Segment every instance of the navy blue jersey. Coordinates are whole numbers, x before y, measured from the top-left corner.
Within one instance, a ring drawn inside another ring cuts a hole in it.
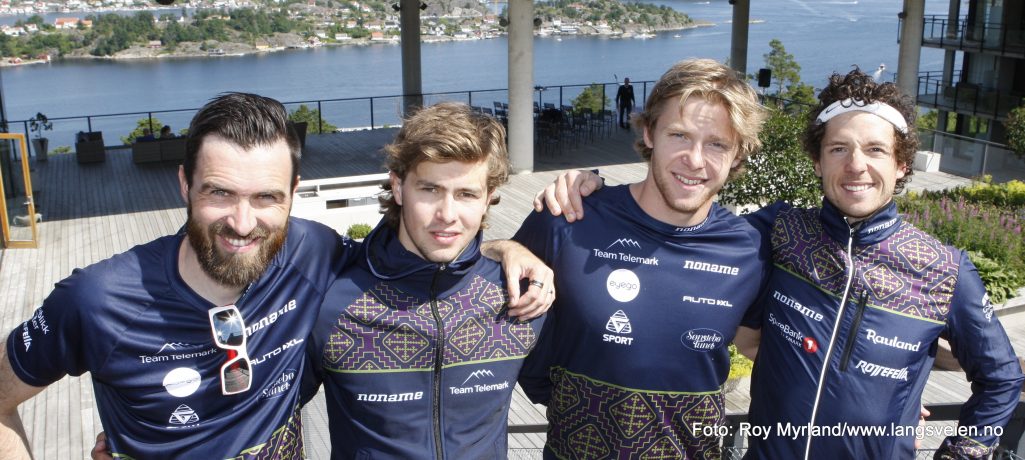
[[[626,186],[603,188],[584,201],[587,218],[572,225],[547,213],[531,213],[514,237],[550,264],[556,275],[557,297],[536,349],[528,358],[519,381],[532,401],[546,404],[549,423],[546,453],[561,458],[639,458],[652,455],[662,458],[718,458],[718,438],[694,432],[694,425],[722,425],[726,413],[720,388],[729,374],[728,345],[759,292],[766,267],[759,234],[746,222],[714,204],[703,224],[682,229],[653,219],[640,208]]]
[[[836,207],[825,201],[822,209],[795,209],[779,203],[749,216],[756,225],[770,229],[775,269],[764,292],[761,342],[752,378],[750,423],[770,428],[768,439],[752,437],[749,458],[914,459],[914,437],[919,418],[921,396],[935,357],[938,337],[946,337],[972,384],[973,394],[963,407],[959,423],[971,435],[948,437],[940,449],[959,458],[986,458],[997,439],[991,428],[1006,424],[1016,404],[1023,378],[1012,347],[990,304],[980,277],[964,252],[947,246],[901,219],[893,203],[851,228]]]
[[[332,459],[494,459],[507,457],[507,417],[513,389],[524,358],[535,343],[543,318],[524,323],[506,317],[507,295],[500,264],[479,255],[479,236],[450,264],[431,263],[403,248],[395,232],[382,222],[365,240],[357,263],[346,269],[328,291],[308,347],[314,380],[322,379],[325,385],[332,446]]]
[[[80,270],[60,282],[29,321],[16,328],[7,339],[7,351],[14,370],[26,384],[46,386],[68,375],[91,373],[99,416],[115,457],[146,459],[203,459],[228,458],[299,459],[302,449],[298,394],[305,342],[325,292],[337,269],[356,253],[351,244],[323,225],[293,218],[283,247],[261,278],[250,286],[238,304],[246,326],[247,351],[252,363],[252,386],[247,392],[229,396],[222,395],[219,371],[228,354],[214,344],[207,310],[215,306],[191,290],[180,277],[177,260],[184,233],[163,237]]]

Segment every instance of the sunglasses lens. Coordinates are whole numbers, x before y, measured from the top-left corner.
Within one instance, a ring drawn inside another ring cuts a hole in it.
[[[234,308],[220,311],[211,316],[214,330],[214,337],[219,347],[237,347],[243,345],[244,335],[244,325],[239,311]]]
[[[232,394],[244,392],[250,388],[251,382],[250,362],[248,358],[244,357],[237,357],[224,365],[221,369],[221,376],[224,394]]]

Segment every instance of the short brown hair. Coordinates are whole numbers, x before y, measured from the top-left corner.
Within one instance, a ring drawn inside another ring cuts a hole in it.
[[[205,138],[210,135],[217,135],[246,150],[258,145],[270,145],[281,139],[285,141],[289,149],[292,168],[291,175],[291,186],[296,186],[301,160],[300,141],[294,127],[288,118],[288,112],[281,103],[274,99],[248,93],[230,92],[221,94],[211,100],[198,111],[191,121],[186,142],[186,148],[183,166],[187,184],[191,186],[199,151]]]
[[[828,85],[819,95],[820,104],[809,112],[806,129],[802,139],[803,146],[814,162],[820,161],[822,143],[828,122],[819,124],[816,120],[819,114],[833,102],[848,99],[854,99],[867,104],[878,102],[890,105],[902,115],[907,123],[907,133],[902,133],[894,127],[895,143],[894,157],[898,165],[906,165],[904,177],[896,180],[894,194],[900,194],[913,174],[912,166],[919,142],[915,126],[916,116],[915,106],[911,98],[903,95],[894,83],[877,83],[868,75],[857,68],[845,75],[834,73],[830,76]]]
[[[644,128],[653,133],[664,103],[675,102],[682,107],[689,97],[699,97],[711,103],[720,104],[727,110],[733,131],[737,134],[738,149],[736,157],[738,165],[730,170],[730,179],[742,171],[748,158],[759,151],[762,145],[758,135],[766,117],[765,110],[760,104],[756,93],[734,70],[718,62],[708,59],[692,59],[678,62],[665,72],[653,88],[645,103],[644,110],[631,120],[638,136],[634,148],[644,160],[650,162],[654,150],[645,144],[643,137]]]
[[[384,147],[387,169],[402,180],[423,161],[442,163],[453,161],[468,163],[486,162],[488,167],[486,184],[488,195],[508,181],[509,165],[505,129],[495,118],[476,112],[465,104],[449,102],[423,108],[405,120],[394,141]],[[380,198],[382,212],[388,224],[394,228],[398,226],[401,206],[395,201],[389,180],[383,186],[385,192]],[[496,196],[490,204],[497,204],[498,200]]]

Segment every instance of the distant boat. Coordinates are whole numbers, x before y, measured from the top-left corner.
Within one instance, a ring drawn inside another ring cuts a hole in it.
[[[633,38],[640,39],[648,39],[653,38],[656,36],[654,34],[648,33],[643,33],[635,35],[634,36]]]
[[[681,35],[679,34],[675,34],[674,33],[673,38],[681,38]]]
[[[216,49],[212,49],[208,50],[207,54],[210,56],[221,56],[225,55],[225,51],[223,49],[219,48],[214,48]]]

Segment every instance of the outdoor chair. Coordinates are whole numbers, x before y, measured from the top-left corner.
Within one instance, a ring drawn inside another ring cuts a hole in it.
[[[76,157],[78,163],[84,163],[105,162],[105,151],[104,142],[102,136],[102,132],[90,132],[86,133],[80,132],[77,137],[75,145]]]

